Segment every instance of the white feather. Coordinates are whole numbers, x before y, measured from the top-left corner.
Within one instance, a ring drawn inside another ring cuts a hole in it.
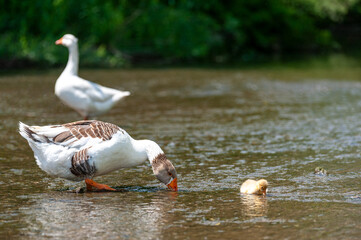
[[[96,170],[95,176],[103,175],[112,171],[122,168],[127,168],[139,165],[148,159],[151,162],[159,154],[163,153],[160,147],[155,142],[148,140],[134,140],[127,132],[122,129],[113,134],[110,140],[102,140],[101,138],[83,137],[79,139],[73,139],[63,142],[54,142],[52,138],[65,131],[70,131],[67,127],[61,125],[43,126],[28,126],[20,122],[19,125],[19,132],[28,142],[34,153],[38,166],[50,175],[76,181],[83,179],[74,175],[69,169],[72,167],[71,160],[74,154],[88,147],[87,153],[92,164],[94,163]]]
[[[55,93],[61,100],[64,103],[75,110],[84,117],[93,117],[104,113],[111,109],[115,104],[125,97],[130,95],[130,91],[122,91],[102,86],[78,77],[78,51],[77,40],[72,34],[67,34],[63,36],[61,44],[69,48],[69,59],[66,67],[57,80],[55,86]]]

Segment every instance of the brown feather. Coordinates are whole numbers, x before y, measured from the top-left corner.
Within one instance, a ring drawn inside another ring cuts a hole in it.
[[[120,130],[120,128],[114,124],[98,121],[93,120],[89,121],[79,121],[71,123],[64,124],[63,126],[70,129],[61,133],[54,137],[53,141],[56,143],[60,143],[64,142],[73,138],[80,139],[84,137],[98,138],[104,140],[102,141],[110,140],[114,134]]]
[[[95,165],[90,165],[90,158],[87,152],[89,148],[87,148],[82,150],[81,150],[74,154],[71,160],[72,162],[72,166],[70,169],[71,172],[75,175],[81,177],[93,176],[96,171]]]

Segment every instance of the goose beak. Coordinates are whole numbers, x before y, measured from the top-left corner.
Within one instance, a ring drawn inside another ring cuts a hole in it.
[[[174,191],[178,191],[177,182],[177,178],[175,178],[171,181],[172,182],[168,184],[167,187],[172,190]]]
[[[61,45],[62,43],[62,38],[61,38],[54,43],[57,45]]]

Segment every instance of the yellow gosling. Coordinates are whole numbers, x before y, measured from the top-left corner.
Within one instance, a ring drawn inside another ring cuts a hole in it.
[[[250,194],[266,195],[268,184],[267,180],[263,179],[257,181],[249,179],[248,178],[241,186],[240,191],[241,193]]]

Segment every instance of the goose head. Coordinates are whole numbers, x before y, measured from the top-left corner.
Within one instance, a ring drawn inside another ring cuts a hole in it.
[[[154,142],[149,140],[142,140],[140,141],[144,144],[146,153],[149,161],[150,161],[153,171],[154,174],[158,180],[164,184],[170,189],[174,191],[178,191],[177,182],[177,173],[173,164],[169,161],[164,153],[157,143]]]
[[[62,45],[68,47],[68,48],[72,46],[76,46],[78,40],[74,35],[70,34],[65,34],[65,35],[54,43],[57,45]]]
[[[177,174],[175,169],[172,163],[166,158],[165,154],[161,153],[153,159],[152,164],[152,168],[155,175],[158,180],[166,185],[170,189],[174,191],[178,191],[177,182]]]

